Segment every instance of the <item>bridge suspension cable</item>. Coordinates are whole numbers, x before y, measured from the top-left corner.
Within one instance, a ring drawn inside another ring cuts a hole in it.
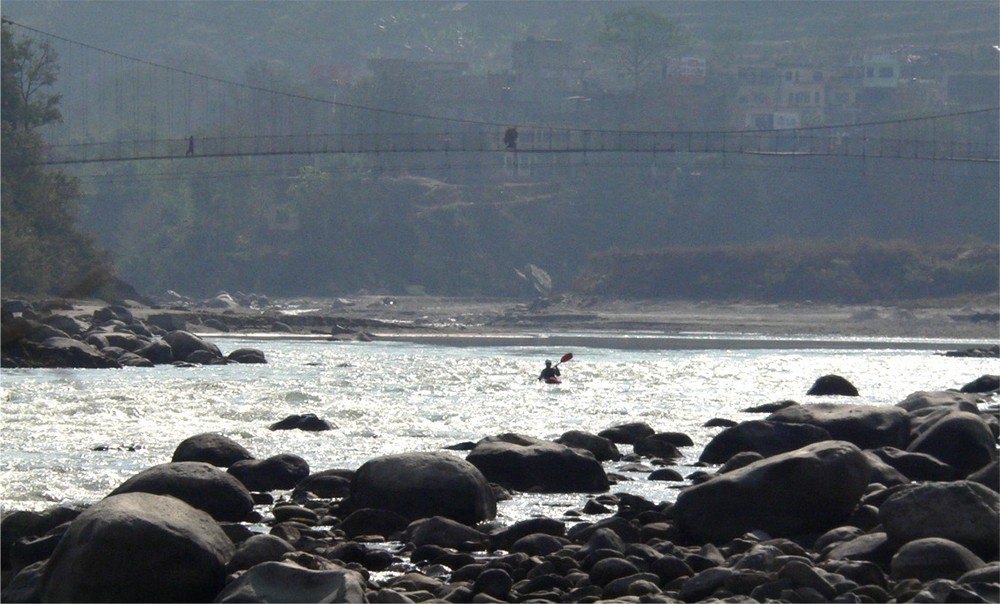
[[[344,102],[238,82],[125,55],[4,19],[6,23],[78,50],[77,59],[68,63],[80,72],[66,82],[68,114],[83,127],[66,126],[59,139],[74,142],[51,145],[43,164],[65,164],[184,158],[320,154],[510,152],[500,141],[507,123],[430,114]],[[998,163],[998,142],[995,134],[999,107],[849,124],[777,130],[732,130],[676,131],[585,128],[564,125],[520,124],[516,154],[653,153],[712,153],[769,156],[831,156]],[[379,132],[371,115],[401,118],[410,131]],[[93,129],[115,131],[116,141],[94,141]],[[330,132],[329,108],[337,110],[334,132]],[[448,130],[430,130],[434,123],[450,126]]]

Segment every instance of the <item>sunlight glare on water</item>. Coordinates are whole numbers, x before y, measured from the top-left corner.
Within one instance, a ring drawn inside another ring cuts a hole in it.
[[[169,462],[178,442],[200,432],[220,432],[239,442],[260,459],[283,452],[303,456],[313,471],[356,467],[376,456],[407,451],[428,451],[509,431],[550,440],[571,429],[595,433],[623,422],[645,422],[660,432],[686,432],[697,445],[683,449],[682,474],[689,474],[703,447],[719,429],[703,427],[710,418],[760,419],[740,410],[785,399],[812,402],[804,393],[823,374],[841,374],[857,386],[862,397],[824,399],[861,404],[895,404],[914,391],[956,388],[997,368],[995,359],[954,358],[914,349],[865,350],[821,349],[675,349],[629,350],[578,347],[573,360],[562,365],[564,384],[551,386],[536,381],[545,358],[556,360],[564,351],[531,346],[457,347],[395,342],[343,343],[317,341],[229,338],[220,343],[225,350],[251,346],[265,351],[268,364],[109,370],[3,370],[2,377],[3,454],[0,463],[4,509],[43,509],[55,503],[91,503],[100,499],[128,477],[152,465]],[[501,518],[515,518],[583,504],[585,494],[521,496],[502,507]],[[272,431],[267,427],[291,414],[313,413],[334,426],[326,432]],[[612,491],[629,491],[655,500],[675,498],[677,485],[638,480],[613,486]]]

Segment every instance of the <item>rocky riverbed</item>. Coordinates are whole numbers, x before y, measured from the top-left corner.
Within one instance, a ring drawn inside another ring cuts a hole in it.
[[[204,301],[174,295],[152,304],[125,300],[114,304],[93,300],[5,300],[3,306],[3,366],[58,366],[87,367],[142,366],[172,362],[265,362],[261,351],[237,351],[224,357],[210,337],[231,334],[265,334],[287,337],[328,337],[332,339],[413,338],[497,338],[543,332],[549,337],[565,334],[639,334],[669,337],[697,334],[737,334],[765,338],[906,338],[978,343],[973,355],[998,356],[998,311],[989,298],[960,305],[942,303],[904,306],[734,303],[597,300],[560,296],[530,301],[369,295],[330,299],[302,298],[279,299],[222,293]],[[195,334],[210,342],[198,342],[186,334]]]
[[[0,525],[4,602],[66,601],[597,602],[785,601],[790,602],[996,602],[1000,594],[1000,501],[996,444],[1000,426],[991,393],[917,392],[893,406],[782,403],[756,410],[762,419],[728,424],[704,447],[701,470],[684,478],[670,467],[691,439],[634,421],[593,434],[570,431],[551,442],[517,434],[498,434],[448,451],[404,453],[371,459],[359,468],[311,472],[303,457],[286,451],[258,460],[233,439],[212,433],[194,435],[177,445],[172,461],[140,471],[86,510],[58,507],[41,512],[8,512]],[[521,491],[581,493],[585,504],[553,518],[536,517],[505,526],[494,521],[497,501]],[[649,480],[690,481],[673,504],[615,491],[616,477],[605,470],[607,461],[625,459],[658,467]],[[300,425],[281,421],[271,429]]]
[[[0,523],[2,601],[298,601],[393,602],[595,601],[1000,602],[1000,471],[997,464],[998,415],[995,376],[985,376],[960,391],[916,392],[894,406],[783,402],[753,410],[761,418],[740,423],[704,419],[720,429],[701,453],[701,470],[683,477],[675,468],[678,447],[690,446],[684,434],[658,431],[637,421],[592,434],[570,430],[551,442],[519,434],[486,435],[476,443],[456,443],[453,451],[412,452],[371,459],[359,468],[313,471],[295,451],[276,451],[257,459],[237,441],[214,433],[196,434],[178,444],[171,461],[137,473],[85,510],[58,506],[42,512],[7,512]],[[741,331],[774,335],[859,335],[859,326],[878,325],[878,335],[994,340],[996,324],[984,309],[924,309],[613,303],[595,304],[566,299],[528,303],[418,298],[364,297],[340,300],[226,301],[208,304],[106,305],[93,302],[5,304],[5,355],[12,327],[43,330],[31,342],[47,342],[56,323],[102,334],[93,347],[134,337],[169,341],[172,363],[225,362],[230,359],[199,348],[177,353],[195,340],[166,334],[182,332],[203,343],[230,332],[349,338],[502,334],[525,330]],[[528,491],[580,493],[581,507],[504,526],[496,521],[496,502]],[[654,468],[647,478],[686,485],[673,504],[619,492],[609,464],[625,461]],[[289,417],[271,429],[324,429],[316,423]],[[820,375],[816,387],[835,386],[840,397],[851,393],[843,381]]]

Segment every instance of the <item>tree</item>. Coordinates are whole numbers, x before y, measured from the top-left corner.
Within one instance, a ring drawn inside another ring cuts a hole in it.
[[[625,73],[632,83],[634,92],[638,94],[643,77],[655,67],[675,48],[685,42],[686,36],[674,21],[648,8],[632,6],[612,13],[606,16],[596,40],[597,46],[613,65]]]
[[[59,96],[48,92],[58,73],[57,55],[49,44],[17,39],[5,23],[2,28],[2,52],[0,74],[2,78],[2,147],[0,179],[0,282],[6,291],[28,294],[79,293],[81,282],[100,286],[112,273],[106,254],[97,249],[91,237],[80,232],[77,227],[77,203],[81,196],[77,180],[59,170],[47,170],[40,165],[44,156],[44,142],[37,129],[62,119],[58,110]]]

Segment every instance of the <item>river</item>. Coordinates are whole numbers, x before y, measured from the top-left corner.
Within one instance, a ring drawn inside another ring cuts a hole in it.
[[[720,430],[703,426],[711,418],[743,420],[763,417],[742,412],[746,408],[790,398],[802,403],[821,400],[804,395],[817,377],[838,373],[856,385],[862,396],[821,399],[856,404],[895,404],[914,391],[958,388],[981,375],[996,372],[997,359],[945,357],[940,353],[964,342],[911,339],[761,339],[733,334],[691,334],[676,338],[648,338],[618,334],[578,334],[556,338],[537,333],[529,338],[338,342],[315,338],[228,337],[215,340],[224,353],[243,346],[262,349],[270,362],[264,365],[133,368],[114,370],[3,370],[0,374],[2,401],[1,508],[40,510],[56,504],[93,504],[138,470],[169,461],[178,442],[200,432],[219,432],[234,439],[260,458],[286,452],[302,456],[314,471],[357,467],[374,456],[407,451],[427,451],[508,431],[551,440],[569,429],[596,432],[618,424],[641,421],[660,431],[684,432],[694,440],[676,469],[690,474],[704,445]],[[508,522],[535,515],[555,516],[584,505],[586,494],[522,495],[500,505],[498,521]],[[675,499],[680,483],[645,481],[645,472],[619,472],[620,464],[608,463],[607,469],[633,479],[612,486],[612,492],[632,492],[656,501]],[[270,431],[269,425],[291,414],[314,413],[335,426],[326,432]],[[567,351],[575,356],[562,366],[564,383],[544,386],[535,379],[546,358],[556,361]]]

